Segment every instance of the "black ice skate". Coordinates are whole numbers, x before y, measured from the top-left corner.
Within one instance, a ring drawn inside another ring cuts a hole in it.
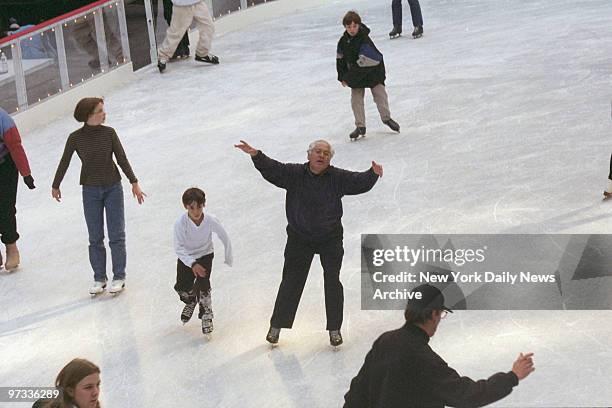
[[[394,39],[400,37],[402,32],[402,26],[400,25],[398,26],[394,26],[394,27],[391,32],[389,32],[390,39]]]
[[[366,132],[366,127],[357,127],[354,131],[349,134],[350,140],[356,140],[361,136],[365,136]]]
[[[416,26],[413,31],[412,33],[413,39],[421,38],[423,34],[423,27],[421,26]]]
[[[400,132],[400,128],[399,124],[392,119],[391,118],[383,122],[385,124],[394,131],[399,133]]]
[[[160,73],[163,73],[166,69],[166,61],[160,59],[158,62],[157,66]]]
[[[174,61],[182,59],[186,59],[189,58],[190,53],[189,51],[189,47],[183,45],[179,45],[175,51],[170,61]]]
[[[340,346],[343,342],[342,336],[341,335],[340,330],[330,330],[329,332],[330,344],[331,346],[336,347]]]
[[[197,55],[195,56],[195,60],[201,62],[203,62],[213,64],[219,64],[219,59],[217,56],[210,54],[207,55],[203,57],[201,57]]]
[[[212,308],[208,306],[204,306],[200,305],[199,316],[202,320],[202,333],[206,335],[212,333],[213,329],[213,321],[212,323],[213,315]]]
[[[273,346],[277,344],[279,340],[280,330],[281,329],[277,328],[271,326],[266,337],[266,340],[273,345]]]
[[[181,320],[183,324],[186,324],[192,317],[197,303],[194,299],[194,301],[186,304],[183,309],[181,315]]]

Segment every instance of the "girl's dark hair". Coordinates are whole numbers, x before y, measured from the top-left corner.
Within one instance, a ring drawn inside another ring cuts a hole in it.
[[[351,23],[355,23],[359,25],[362,23],[361,18],[357,12],[352,10],[346,13],[344,17],[342,22],[345,27],[351,24]]]
[[[80,99],[80,101],[77,104],[74,111],[74,118],[79,122],[86,122],[99,104],[104,102],[103,98],[91,97]]]
[[[74,403],[73,397],[66,390],[70,389],[72,394],[78,383],[86,377],[92,374],[100,373],[99,367],[86,359],[76,358],[69,362],[59,373],[56,379],[55,385],[57,389],[61,391],[61,401],[56,401],[56,405],[51,404],[46,406],[63,406],[68,407]],[[98,408],[100,405],[98,402]]]
[[[205,202],[205,195],[204,191],[196,187],[193,187],[188,189],[183,193],[182,197],[182,201],[185,206],[189,205],[193,202],[195,202],[199,205],[203,205]]]

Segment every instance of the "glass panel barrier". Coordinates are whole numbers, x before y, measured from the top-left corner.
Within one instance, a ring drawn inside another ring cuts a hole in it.
[[[5,46],[0,46],[0,106],[9,113],[14,113],[18,111],[18,105],[12,55],[11,48],[8,44]]]
[[[21,50],[22,63],[25,79],[28,105],[32,105],[44,99],[61,91],[62,87],[60,77],[56,39],[54,30],[50,28],[42,32],[22,37],[19,42]]]

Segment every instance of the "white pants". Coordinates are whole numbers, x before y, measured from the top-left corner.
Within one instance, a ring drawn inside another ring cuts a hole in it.
[[[199,38],[196,49],[196,55],[203,57],[209,54],[214,33],[214,26],[212,18],[207,5],[202,0],[194,5],[186,6],[179,6],[173,5],[171,24],[167,31],[166,37],[158,51],[158,59],[167,61],[171,58],[175,51],[184,34],[194,20],[199,33]]]

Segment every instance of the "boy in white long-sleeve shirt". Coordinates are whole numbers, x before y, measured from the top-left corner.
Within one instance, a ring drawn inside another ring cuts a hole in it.
[[[220,239],[225,246],[225,263],[231,267],[233,259],[231,243],[227,233],[217,218],[210,214],[204,214],[205,194],[201,189],[193,187],[186,190],[181,199],[187,212],[180,216],[174,226],[174,245],[177,256],[177,278],[174,288],[182,301],[186,304],[181,314],[181,321],[185,324],[191,319],[196,305],[199,301],[199,317],[202,321],[202,330],[204,334],[210,334],[213,329],[212,321],[213,317],[210,279],[214,254],[212,235],[213,231]]]

